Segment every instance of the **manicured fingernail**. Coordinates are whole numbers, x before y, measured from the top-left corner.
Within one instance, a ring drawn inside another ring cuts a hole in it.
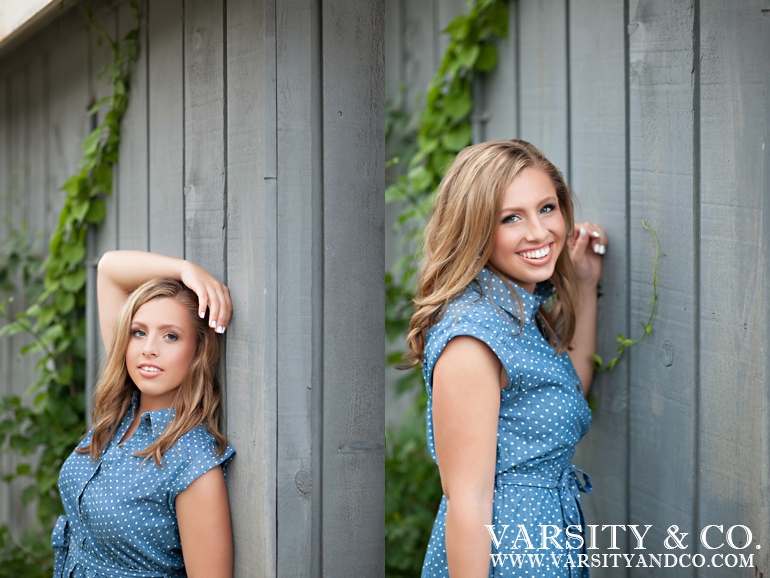
[[[606,252],[606,246],[602,245],[601,248],[601,253],[603,256]]]
[[[580,236],[583,237],[586,235],[586,231],[582,226],[580,229]]]
[[[600,254],[600,244],[599,246],[598,244],[593,246],[593,249],[595,253]]]
[[[592,231],[592,235],[594,238],[598,238],[600,237],[600,233],[597,231]]]
[[[200,318],[203,318],[205,315],[205,311],[200,311],[199,314]]]
[[[216,321],[211,319],[209,324],[211,328],[216,328]]]
[[[224,333],[226,328],[223,326],[219,326],[218,328],[217,326],[216,332],[222,334]]]

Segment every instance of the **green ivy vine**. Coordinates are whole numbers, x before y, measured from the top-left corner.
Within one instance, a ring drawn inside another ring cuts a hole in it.
[[[386,203],[397,203],[401,210],[396,226],[398,234],[403,241],[405,254],[386,275],[386,336],[392,341],[403,336],[411,318],[417,260],[415,250],[427,216],[433,203],[433,195],[446,169],[459,151],[471,144],[472,82],[474,74],[493,71],[498,61],[494,39],[507,37],[508,7],[506,0],[476,0],[467,14],[456,17],[445,30],[450,40],[440,66],[425,93],[425,105],[417,123],[412,123],[397,103],[389,107],[386,116],[386,134],[389,150],[399,153],[388,164],[390,173],[400,170],[403,174],[386,188]],[[441,486],[438,471],[428,453],[423,418],[426,400],[419,369],[408,371],[399,381],[399,391],[420,391],[398,431],[386,431],[386,577],[407,577],[419,575],[437,507],[441,497]],[[395,365],[402,360],[403,350],[388,354],[388,362]],[[410,160],[402,164],[401,154]]]
[[[650,264],[653,265],[653,295],[650,299],[647,304],[651,305],[649,317],[646,322],[642,321],[637,322],[643,327],[643,332],[637,339],[633,340],[627,337],[622,334],[618,334],[616,340],[618,344],[617,355],[605,364],[603,362],[601,357],[597,353],[590,356],[595,362],[595,370],[597,374],[603,372],[612,370],[620,359],[626,350],[638,344],[652,333],[652,320],[655,314],[658,297],[657,292],[659,281],[657,273],[658,273],[659,258],[666,255],[660,249],[659,240],[656,231],[651,228],[643,219],[641,223],[644,229],[648,231],[652,236],[655,249],[655,254]]]
[[[55,518],[62,510],[57,488],[58,473],[61,465],[77,443],[85,428],[85,366],[86,240],[89,227],[100,224],[105,218],[105,198],[112,194],[113,170],[118,160],[121,121],[127,109],[130,73],[138,52],[139,26],[141,17],[138,0],[129,0],[137,25],[122,39],[113,39],[84,3],[79,5],[91,28],[97,32],[100,46],[105,42],[111,51],[111,60],[99,74],[109,76],[113,94],[96,102],[88,112],[92,116],[105,106],[103,121],[84,139],[82,156],[77,171],[60,187],[66,196],[56,227],[52,232],[46,257],[42,257],[24,230],[13,233],[0,250],[0,278],[6,291],[13,288],[14,280],[21,280],[27,290],[27,309],[13,315],[9,311],[10,298],[0,303],[0,317],[8,321],[0,330],[0,337],[25,333],[33,337],[21,350],[21,355],[33,355],[36,360],[34,381],[27,390],[33,404],[26,403],[18,395],[0,399],[0,449],[33,458],[4,474],[5,482],[24,477],[31,482],[22,493],[24,503],[37,503],[37,519],[41,527],[25,534],[17,545],[5,526],[0,529],[0,577],[50,575],[52,564],[50,545],[45,546]]]

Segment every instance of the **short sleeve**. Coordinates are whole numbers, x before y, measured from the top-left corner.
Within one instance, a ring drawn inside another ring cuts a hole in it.
[[[443,350],[451,339],[461,336],[467,336],[474,337],[488,346],[498,358],[505,369],[508,379],[506,390],[510,391],[511,387],[518,383],[513,355],[507,344],[508,339],[504,329],[500,324],[491,320],[486,315],[480,319],[459,319],[446,324],[430,336],[426,349],[424,370],[426,386],[432,390],[432,376],[435,365]],[[495,312],[492,313],[493,320]]]
[[[195,430],[188,435],[193,434],[193,438],[187,446],[189,457],[186,464],[172,480],[169,495],[169,505],[175,513],[175,500],[178,494],[185,490],[189,485],[199,477],[216,466],[221,466],[226,480],[227,474],[227,467],[236,452],[229,444],[222,454],[218,456],[218,446],[214,438],[208,432],[201,434]]]

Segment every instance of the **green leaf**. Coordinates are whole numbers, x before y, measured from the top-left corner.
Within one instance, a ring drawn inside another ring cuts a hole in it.
[[[86,272],[85,268],[81,266],[76,269],[75,271],[64,276],[61,280],[61,286],[66,290],[73,293],[79,290],[84,286],[86,278]]]
[[[68,241],[61,246],[61,255],[70,265],[75,265],[82,261],[86,254],[86,248],[84,245]]]
[[[452,39],[462,41],[467,37],[469,29],[469,23],[466,15],[457,15],[444,30]]]
[[[429,189],[433,181],[433,177],[431,173],[423,164],[410,170],[408,176],[415,190],[420,191],[424,191]]]
[[[489,43],[485,43],[481,45],[480,53],[476,61],[475,66],[476,70],[483,72],[490,72],[496,67],[498,58],[496,45]]]
[[[455,95],[449,95],[444,100],[444,110],[453,122],[461,120],[469,115],[473,109],[473,101],[469,90]]]
[[[87,113],[88,115],[92,115],[96,113],[103,105],[105,103],[111,98],[110,96],[106,96],[97,101],[88,111]]]
[[[96,198],[91,201],[89,209],[85,217],[86,222],[94,224],[99,224],[103,221],[106,214],[106,208],[104,200],[100,198]]]
[[[86,200],[74,202],[71,207],[70,212],[73,221],[82,222],[89,210],[90,206],[90,201]]]
[[[444,147],[450,151],[458,152],[470,144],[472,136],[470,123],[464,122],[450,130],[441,137],[441,142]]]
[[[473,68],[476,61],[479,56],[481,50],[478,44],[469,45],[463,45],[460,49],[456,57],[456,61],[459,65],[469,69]]]
[[[75,306],[75,296],[71,293],[63,291],[59,291],[56,295],[54,299],[54,305],[62,316],[70,312]]]

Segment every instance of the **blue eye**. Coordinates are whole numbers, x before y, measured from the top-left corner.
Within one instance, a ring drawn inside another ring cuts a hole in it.
[[[504,218],[501,222],[501,224],[516,222],[516,220],[520,220],[520,219],[519,215],[514,214]]]
[[[145,334],[143,330],[137,329],[135,329],[131,331],[131,335],[135,337],[143,337]]]
[[[546,213],[554,211],[557,207],[553,204],[548,204],[541,209],[541,213]]]
[[[176,341],[178,340],[178,336],[176,334],[170,333],[165,336],[169,341]]]

